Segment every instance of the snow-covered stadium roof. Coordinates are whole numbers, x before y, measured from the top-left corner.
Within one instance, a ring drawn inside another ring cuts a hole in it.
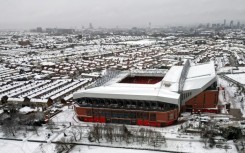
[[[119,84],[120,85],[104,86],[103,86],[82,91],[82,93],[79,92],[74,94],[73,98],[76,99],[82,97],[104,98],[115,99],[119,99],[138,100],[157,101],[161,101],[169,103],[178,104],[178,100],[180,95],[177,93],[169,91],[164,89],[158,88],[156,88],[150,85],[148,87],[144,85],[137,85],[137,87],[133,86],[131,85],[133,84],[128,84],[128,86],[122,86]]]
[[[190,67],[188,72],[187,77],[185,81],[184,89],[182,90],[192,90],[201,88],[210,86],[210,82],[211,84],[216,81],[216,74],[214,64],[214,62],[211,62],[207,64],[204,64],[193,66]]]
[[[166,74],[162,81],[158,83],[154,84],[141,84],[119,83],[115,82],[111,84],[107,84],[104,86],[93,88],[74,93],[73,98],[76,99],[84,97],[97,98],[120,99],[143,100],[156,101],[174,104],[180,104],[180,97],[179,88],[180,80],[182,75],[181,74],[185,66],[173,66]],[[192,92],[192,96],[188,99],[200,93],[216,81],[216,75],[214,65],[214,61],[209,63],[202,64],[190,66],[188,66],[182,91],[180,92]]]
[[[216,81],[216,74],[215,70],[214,63],[212,60],[210,63],[201,64],[188,67],[187,73],[185,77],[186,77],[184,82],[183,91],[186,91],[193,90],[205,87],[206,85],[210,86],[209,85]],[[183,66],[172,66],[165,76],[163,80],[163,84],[169,84],[169,87],[165,87],[163,88],[167,88],[172,91],[177,92],[178,92],[179,82],[179,81],[181,77],[181,73],[183,70]]]

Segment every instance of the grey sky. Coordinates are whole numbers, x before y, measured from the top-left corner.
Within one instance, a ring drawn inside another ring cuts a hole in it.
[[[0,29],[23,28],[31,28],[39,26],[46,27],[50,27],[81,28],[82,25],[87,27],[90,21],[96,27],[100,26],[103,27],[125,27],[140,26],[142,27],[147,26],[148,22],[152,22],[152,26],[157,26],[172,25],[176,24],[180,25],[213,22],[221,22],[225,19],[229,20],[233,19],[235,23],[239,20],[245,23],[245,0],[0,0]]]

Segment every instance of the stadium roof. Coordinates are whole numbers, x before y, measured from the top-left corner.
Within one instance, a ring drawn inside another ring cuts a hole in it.
[[[174,104],[180,104],[180,93],[178,93],[181,75],[184,68],[184,66],[173,66],[166,74],[162,81],[158,83],[154,84],[137,84],[119,83],[115,82],[98,87],[89,89],[74,93],[73,98],[75,99],[84,97],[97,98],[121,99],[142,100],[157,101]],[[200,93],[216,81],[216,75],[214,65],[214,61],[209,63],[202,64],[190,66],[188,66],[186,75],[184,79],[185,79],[182,92],[192,92],[192,96],[185,100],[187,100],[194,96]],[[121,80],[120,78],[116,80]]]
[[[74,99],[82,97],[100,98],[113,99],[119,99],[136,100],[140,100],[157,101],[169,103],[174,104],[178,104],[179,96],[181,96],[177,93],[169,91],[165,89],[157,88],[151,85],[145,85],[137,84],[135,87],[135,83],[132,87],[132,84],[128,84],[128,86],[117,84],[118,85],[107,86],[103,86],[86,90],[82,91],[82,93],[79,92],[74,94],[73,97]]]

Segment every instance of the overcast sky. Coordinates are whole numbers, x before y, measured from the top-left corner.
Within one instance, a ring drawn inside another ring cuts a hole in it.
[[[26,29],[40,26],[43,27],[52,27],[75,28],[88,27],[90,21],[94,27],[131,27],[135,26],[146,27],[151,21],[152,27],[170,25],[187,25],[201,23],[206,23],[223,22],[224,19],[227,19],[227,24],[232,18],[235,23],[239,20],[244,23],[245,21],[245,0],[0,0],[0,29],[14,29],[19,28]]]

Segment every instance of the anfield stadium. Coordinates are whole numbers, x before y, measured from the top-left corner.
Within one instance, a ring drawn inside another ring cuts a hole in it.
[[[160,127],[170,125],[176,122],[181,112],[208,112],[217,113],[218,93],[216,75],[214,64],[213,62],[203,64],[193,65],[188,60],[181,66],[174,66],[167,70],[145,70],[123,71],[111,78],[103,84],[97,87],[92,88],[77,92],[73,95],[73,99],[76,101],[74,108],[77,116],[79,120],[86,122],[115,123],[136,125],[153,126]]]

